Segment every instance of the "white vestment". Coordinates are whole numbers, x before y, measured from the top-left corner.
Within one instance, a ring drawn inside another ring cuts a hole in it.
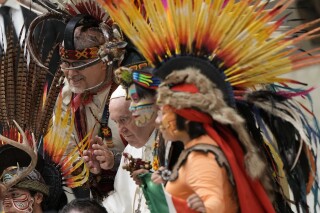
[[[124,157],[122,157],[121,162],[119,167],[115,178],[114,189],[110,194],[103,202],[104,207],[107,209],[108,213],[131,213],[135,211],[140,203],[140,207],[139,209],[141,213],[145,213],[150,212],[148,208],[142,191],[139,186],[137,186],[131,177],[129,172],[121,168],[124,164]],[[128,153],[135,158],[140,158],[146,161],[152,162],[153,157],[152,153],[156,135],[154,130],[147,142],[143,147],[139,148],[135,148],[128,144],[125,149],[124,152]]]

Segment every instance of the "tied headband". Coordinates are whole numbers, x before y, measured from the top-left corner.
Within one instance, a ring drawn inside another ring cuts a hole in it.
[[[99,49],[98,47],[84,48],[86,49],[78,50],[68,50],[61,46],[59,52],[62,59],[75,60],[81,60],[94,59],[99,57],[98,53]]]

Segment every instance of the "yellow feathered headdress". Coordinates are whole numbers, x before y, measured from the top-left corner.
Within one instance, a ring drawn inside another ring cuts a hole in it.
[[[247,89],[258,84],[266,84],[278,82],[284,83],[293,81],[278,76],[320,62],[319,54],[312,55],[318,50],[316,49],[304,52],[298,52],[298,47],[294,46],[299,42],[310,39],[320,30],[319,28],[302,33],[306,29],[320,22],[317,20],[286,31],[280,31],[280,26],[284,23],[286,16],[277,18],[292,4],[293,0],[280,0],[272,8],[266,9],[269,1],[255,0],[234,1],[216,0],[203,0],[199,1],[187,0],[180,1],[170,0],[161,0],[137,2],[130,0],[98,0],[114,20],[119,23],[123,30],[151,65],[160,68],[163,63],[176,59],[182,56],[192,56],[210,61],[223,77],[225,81],[231,85],[234,91]],[[161,69],[155,74],[163,77],[166,72]]]
[[[151,65],[155,67],[154,74],[164,80],[159,90],[159,98],[164,94],[164,100],[168,101],[165,95],[174,83],[188,82],[195,85],[200,92],[212,86],[208,84],[203,85],[202,75],[209,79],[223,94],[223,98],[228,105],[218,108],[220,102],[215,105],[207,103],[213,109],[212,114],[215,120],[224,124],[231,124],[233,129],[246,140],[240,140],[249,154],[255,152],[253,147],[263,150],[264,156],[272,170],[274,183],[279,184],[280,179],[285,180],[278,192],[286,199],[287,194],[284,185],[290,185],[297,205],[306,206],[306,194],[313,182],[315,175],[314,163],[311,144],[318,144],[320,136],[318,127],[311,127],[300,106],[288,99],[295,95],[306,95],[308,91],[293,90],[286,87],[291,83],[297,84],[301,83],[281,76],[283,74],[289,73],[320,62],[319,48],[300,52],[299,43],[317,36],[320,28],[308,30],[319,23],[320,19],[292,28],[282,26],[288,16],[283,14],[295,0],[281,0],[273,2],[260,0],[149,0],[144,1],[122,0],[98,0]],[[283,87],[281,93],[276,90],[256,91],[261,88],[266,88],[277,83]],[[240,119],[236,122],[228,119],[239,112],[246,122]],[[200,72],[185,72],[189,67]],[[285,201],[276,208],[286,207]],[[193,106],[189,98],[186,103]],[[184,93],[180,94],[188,94],[183,97],[189,97],[191,93]],[[251,143],[247,134],[244,129],[250,134]],[[254,164],[251,157],[251,162],[246,166]],[[229,114],[222,114],[228,110]],[[254,171],[248,172],[252,175]],[[183,108],[187,106],[177,106]],[[204,112],[210,113],[200,108]]]

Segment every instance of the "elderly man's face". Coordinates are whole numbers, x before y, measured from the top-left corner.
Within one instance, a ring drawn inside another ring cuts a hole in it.
[[[107,70],[107,65],[102,62],[97,63],[83,69],[65,69],[67,68],[78,67],[87,63],[95,60],[97,58],[93,58],[85,60],[79,60],[62,58],[61,64],[60,66],[68,82],[72,92],[77,93],[82,93],[84,90],[89,89],[98,85],[106,80]],[[99,47],[105,40],[103,34],[99,29],[95,27],[83,30],[83,26],[80,26],[75,29],[74,34],[74,48],[77,50],[84,50],[87,48]]]
[[[85,90],[90,88],[96,86],[104,81],[106,76],[106,66],[102,61],[98,63],[88,67],[80,70],[78,69],[73,69],[67,70],[63,68],[67,68],[72,64],[82,65],[90,61],[88,60],[83,60],[79,61],[71,60],[64,60],[61,64],[61,68],[67,80],[72,91],[72,92],[77,93],[81,93]]]
[[[15,188],[11,188],[5,195],[3,200],[2,201],[2,205],[5,213],[22,213],[33,212],[33,207],[35,200],[27,190],[19,189]]]
[[[140,134],[146,129],[142,127],[138,127],[135,123],[131,113],[128,109],[130,105],[130,101],[126,100],[125,97],[118,97],[120,98],[111,99],[109,104],[110,118],[117,123],[119,130],[119,132],[131,146],[138,148],[142,146],[143,146],[146,141],[139,141],[139,134]]]

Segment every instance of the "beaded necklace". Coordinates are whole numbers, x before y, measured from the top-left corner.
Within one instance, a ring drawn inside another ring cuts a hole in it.
[[[111,95],[114,91],[117,85],[115,84],[111,84],[110,91],[109,91],[103,112],[102,118],[99,120],[96,115],[95,116],[91,108],[89,107],[90,112],[95,119],[100,125],[100,130],[99,128],[98,136],[102,138],[104,143],[105,144],[106,144],[108,148],[113,148],[114,146],[112,139],[112,131],[108,124],[110,114],[109,111],[109,104]]]
[[[152,168],[155,172],[156,171],[159,169],[160,162],[159,157],[159,135],[157,131],[156,135],[157,133],[156,139],[153,145],[153,149],[152,154],[153,158],[152,163]]]

